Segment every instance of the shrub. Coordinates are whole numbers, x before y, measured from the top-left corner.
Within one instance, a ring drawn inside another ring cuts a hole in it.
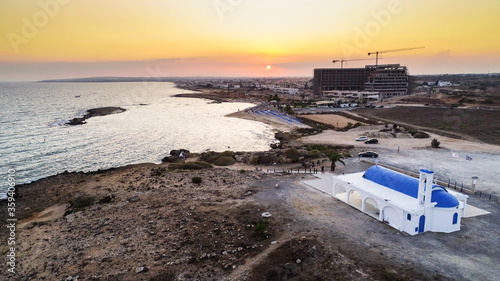
[[[235,157],[235,153],[232,151],[226,151],[222,152],[219,156],[220,157],[229,157],[233,158]]]
[[[79,196],[70,204],[73,211],[73,212],[77,212],[82,210],[87,207],[91,206],[94,202],[95,198],[92,196],[86,195],[82,195],[80,196]]]
[[[152,169],[150,173],[150,176],[153,177],[159,177],[164,176],[166,172],[166,168],[162,167],[160,167],[156,169]]]
[[[424,132],[419,132],[421,131],[418,132],[414,134],[413,135],[414,138],[428,138],[431,136]]]
[[[440,143],[437,139],[433,139],[431,142],[431,147],[435,148],[439,148],[440,144]]]
[[[258,157],[258,164],[261,165],[271,165],[277,162],[277,160],[276,156],[272,155],[262,155]]]
[[[307,157],[310,158],[319,158],[320,156],[320,152],[318,151],[310,151],[307,153]]]
[[[284,141],[288,141],[291,137],[289,133],[277,132],[276,134],[275,132],[275,137],[277,140]]]
[[[202,178],[197,176],[192,178],[192,183],[197,184],[201,184],[202,182]]]
[[[219,158],[213,162],[214,165],[219,166],[228,166],[233,164],[237,162],[236,161],[235,159],[231,157],[224,156]]]
[[[219,157],[219,153],[211,151],[210,152],[202,153],[200,157],[200,159],[206,162],[210,163],[214,163]]]
[[[115,195],[111,195],[110,197],[109,195],[104,197],[97,202],[100,204],[108,204],[113,202],[115,198]]]
[[[167,156],[165,157],[161,160],[163,164],[164,163],[176,163],[184,161],[184,159],[178,156]]]
[[[291,159],[293,162],[297,162],[298,158],[301,156],[299,152],[296,148],[289,148],[284,152],[284,156],[287,158]]]
[[[245,169],[241,169],[240,168],[239,173],[243,173],[242,174],[246,172],[246,170]]]
[[[178,163],[170,164],[168,167],[169,170],[175,170],[179,169],[190,170],[197,170],[211,168],[213,167],[209,163],[202,161],[193,161],[195,162],[182,163]]]
[[[308,151],[321,151],[326,150],[330,147],[329,146],[322,144],[310,144],[312,145],[308,145],[307,148]]]
[[[250,164],[253,165],[258,165],[259,163],[259,156],[255,156],[251,159]]]
[[[266,232],[268,228],[270,222],[261,220],[256,223],[253,232],[258,236],[263,236]]]

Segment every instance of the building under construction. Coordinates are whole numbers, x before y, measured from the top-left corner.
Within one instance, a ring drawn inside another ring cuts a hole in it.
[[[363,68],[330,68],[314,69],[314,94],[319,96],[324,94],[325,91],[354,91],[377,92],[381,99],[388,97],[406,95],[408,94],[408,75],[407,68],[398,64],[388,64],[384,65],[368,65]]]

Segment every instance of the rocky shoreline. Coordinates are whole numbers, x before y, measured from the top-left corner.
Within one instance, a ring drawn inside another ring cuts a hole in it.
[[[119,107],[101,107],[99,108],[95,108],[87,110],[87,111],[83,117],[78,118],[74,118],[69,121],[68,121],[67,125],[72,125],[70,126],[86,124],[86,120],[93,117],[100,116],[104,116],[114,114],[121,113],[126,111],[126,109]]]

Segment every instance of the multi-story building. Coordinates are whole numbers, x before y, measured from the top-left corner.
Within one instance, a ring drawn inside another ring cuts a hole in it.
[[[339,91],[353,91],[376,92],[383,98],[394,96],[408,95],[408,77],[407,68],[398,64],[388,64],[386,65],[369,65],[364,68],[314,69],[314,94],[319,96],[324,95],[324,92]]]
[[[314,95],[323,95],[323,91],[331,91],[335,90],[346,91],[363,91],[368,78],[368,73],[365,68],[343,68],[339,69],[335,68],[324,68],[320,69],[314,69]]]

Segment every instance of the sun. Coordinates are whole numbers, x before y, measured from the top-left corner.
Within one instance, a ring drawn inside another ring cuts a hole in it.
[[[267,69],[270,70],[271,68],[271,66],[269,65],[267,65]]]

